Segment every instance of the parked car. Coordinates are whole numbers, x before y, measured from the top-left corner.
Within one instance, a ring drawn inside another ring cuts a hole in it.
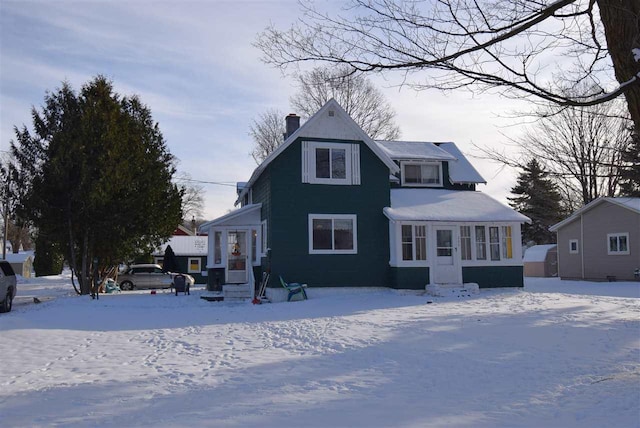
[[[118,283],[121,290],[145,289],[158,288],[171,288],[174,276],[179,273],[164,272],[159,264],[132,264],[124,272],[118,275]],[[195,281],[191,275],[185,274],[181,274],[184,275],[189,286],[193,285]]]
[[[0,299],[4,299],[0,303],[0,312],[10,312],[12,308],[12,303],[17,291],[17,283],[15,274],[12,267],[8,261],[0,261]]]

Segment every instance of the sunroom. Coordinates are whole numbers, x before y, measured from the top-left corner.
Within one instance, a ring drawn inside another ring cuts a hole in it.
[[[394,287],[422,289],[428,284],[460,285],[466,283],[477,283],[481,288],[523,285],[522,270],[521,224],[529,219],[483,193],[472,191],[405,189],[391,189],[391,206],[383,209],[389,221],[391,281]]]

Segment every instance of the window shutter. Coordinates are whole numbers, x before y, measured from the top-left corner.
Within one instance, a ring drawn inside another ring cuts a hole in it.
[[[306,141],[302,141],[301,149],[302,155],[302,164],[301,168],[302,176],[302,183],[309,183],[309,143]]]
[[[352,155],[351,169],[352,181],[351,179],[353,185],[361,185],[360,168],[360,161],[359,144],[352,144],[351,157]]]

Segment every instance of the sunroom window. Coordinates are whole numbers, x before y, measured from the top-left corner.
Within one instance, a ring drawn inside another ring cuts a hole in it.
[[[404,185],[430,186],[437,187],[442,186],[442,170],[441,163],[437,162],[423,163],[410,163],[404,162],[402,165],[402,181]]]
[[[401,225],[402,247],[402,261],[421,261],[427,259],[426,232],[426,226],[422,225]]]

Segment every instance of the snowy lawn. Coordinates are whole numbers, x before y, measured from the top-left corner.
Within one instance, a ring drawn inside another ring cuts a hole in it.
[[[258,305],[207,302],[199,298],[200,288],[189,296],[143,292],[103,295],[98,302],[71,294],[68,276],[22,281],[13,312],[0,315],[0,423],[3,427],[50,425],[63,426],[374,427],[640,427],[640,283],[565,282],[554,279],[527,279],[525,290],[497,289],[462,298],[434,298],[416,293],[377,289],[331,293],[311,289],[309,301]],[[44,303],[32,304],[35,295]]]

